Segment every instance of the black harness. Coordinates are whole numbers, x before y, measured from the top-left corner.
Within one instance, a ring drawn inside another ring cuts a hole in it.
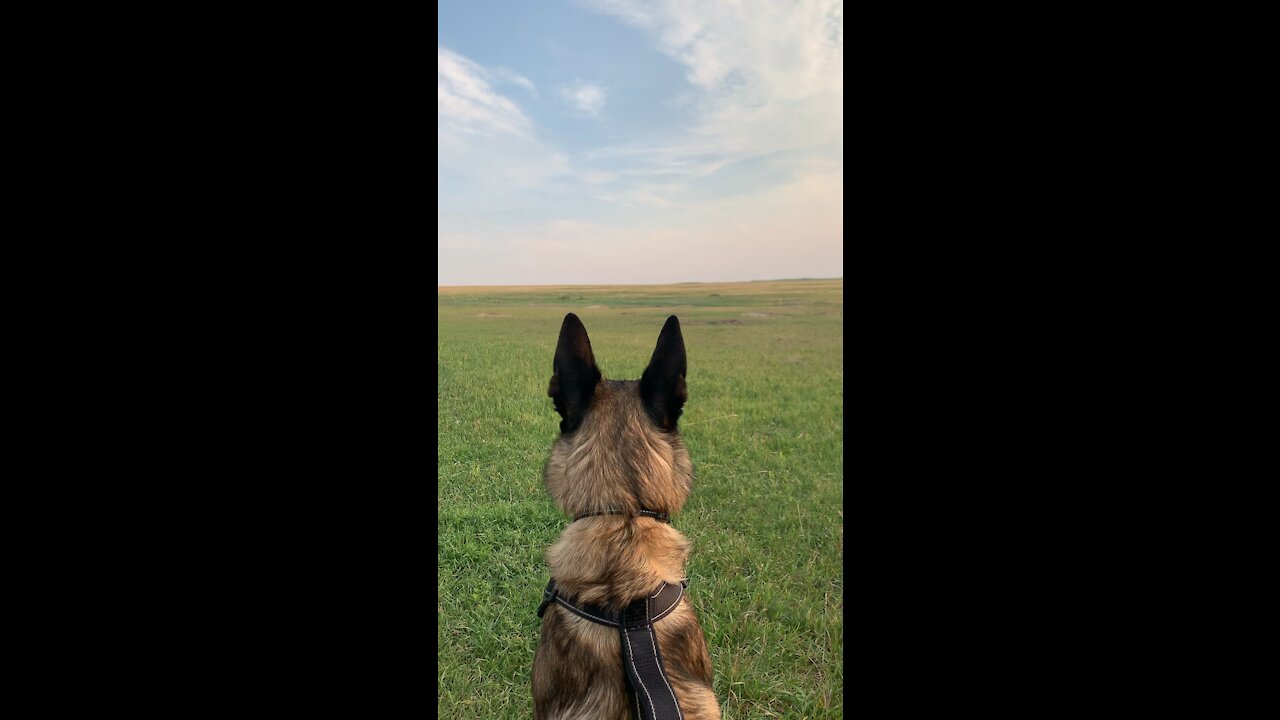
[[[634,702],[636,720],[683,720],[683,715],[665,670],[658,647],[654,623],[676,610],[682,598],[688,580],[676,584],[664,583],[652,594],[638,598],[618,612],[594,604],[579,604],[559,594],[553,577],[544,591],[544,598],[536,613],[541,618],[548,606],[554,603],[591,622],[620,629],[622,659],[630,693]],[[642,509],[639,514],[670,523],[669,514]],[[619,510],[579,514],[574,521],[590,516],[623,513]]]

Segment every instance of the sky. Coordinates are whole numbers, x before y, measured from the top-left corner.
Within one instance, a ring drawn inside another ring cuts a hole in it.
[[[442,0],[438,6],[438,285],[649,284],[843,276],[843,0]]]

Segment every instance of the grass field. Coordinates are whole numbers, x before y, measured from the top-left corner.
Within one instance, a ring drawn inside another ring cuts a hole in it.
[[[695,463],[696,479],[689,502],[672,523],[692,541],[688,591],[707,636],[715,673],[715,688],[725,718],[834,718],[843,716],[843,387],[843,280],[809,280],[747,283],[618,286],[438,288],[438,604],[439,716],[443,718],[532,718],[530,674],[539,628],[535,612],[548,577],[542,555],[566,524],[543,489],[541,471],[559,422],[546,392],[560,321],[571,310],[583,320],[605,378],[639,379],[667,315],[679,315],[687,350],[689,400],[679,426]]]

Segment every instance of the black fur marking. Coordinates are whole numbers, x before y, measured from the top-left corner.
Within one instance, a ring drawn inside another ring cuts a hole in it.
[[[562,324],[553,363],[553,375],[549,383],[548,394],[562,418],[560,429],[562,433],[571,433],[578,428],[593,398],[596,386],[600,382],[602,375],[596,364],[586,329],[575,314],[567,313]]]
[[[672,628],[663,645],[662,652],[663,665],[670,670],[670,674],[696,682],[700,682],[711,688],[713,678],[702,630],[696,622],[682,622]],[[686,597],[680,601],[686,605],[690,602]]]
[[[647,412],[657,426],[666,431],[675,431],[684,404],[688,398],[685,378],[687,370],[685,347],[677,316],[671,315],[661,330],[652,358],[640,381],[640,393]]]
[[[645,452],[642,448],[635,446],[625,446],[622,450],[622,456],[626,469],[625,480],[631,498],[635,498],[641,504],[645,503],[647,499],[642,496],[643,486],[641,479],[642,470],[645,459]],[[639,385],[639,381],[613,381],[614,385],[626,392],[630,392]]]

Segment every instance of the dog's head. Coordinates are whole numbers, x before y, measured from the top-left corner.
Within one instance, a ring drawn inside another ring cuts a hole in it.
[[[561,417],[559,438],[555,441],[544,475],[551,495],[563,512],[573,514],[619,509],[632,515],[641,507],[661,512],[676,513],[686,501],[692,481],[692,462],[676,427],[687,397],[685,348],[678,319],[670,315],[660,332],[654,353],[640,380],[620,381],[604,379],[597,365],[585,327],[572,312],[564,317],[554,358],[548,394]]]

